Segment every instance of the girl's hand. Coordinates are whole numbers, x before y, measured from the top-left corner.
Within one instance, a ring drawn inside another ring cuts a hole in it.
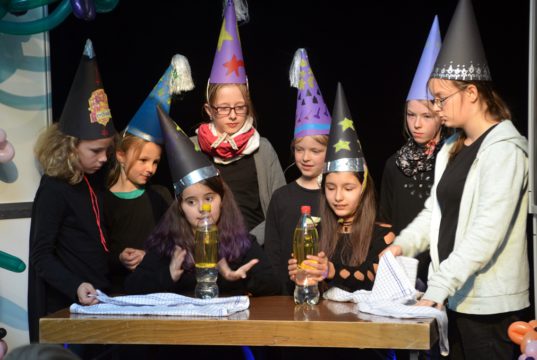
[[[395,257],[403,255],[401,246],[395,245],[390,245],[381,252],[379,256],[379,259],[388,251],[392,253]]]
[[[443,304],[439,303],[426,299],[421,299],[414,305],[417,306],[434,307],[438,309],[438,310],[442,310],[443,308]]]
[[[170,267],[169,265],[170,273],[171,277],[174,282],[177,282],[180,278],[184,270],[182,269],[182,265],[184,261],[186,254],[186,250],[181,248],[181,247],[176,245],[175,248],[174,253],[170,262]]]
[[[298,267],[297,260],[294,258],[290,258],[288,261],[288,273],[291,280],[291,281],[295,282],[297,273],[298,271]]]
[[[327,278],[329,274],[329,263],[327,258],[324,252],[320,252],[317,256],[307,255],[307,260],[302,263],[308,267],[304,269],[309,278],[317,282],[320,282]]]
[[[79,286],[77,290],[77,294],[79,303],[82,305],[93,305],[99,303],[99,301],[96,297],[97,293],[95,289],[92,284],[86,282],[82,282]]]
[[[120,262],[128,269],[133,272],[140,263],[143,259],[145,255],[145,251],[143,250],[132,248],[126,248],[120,253],[119,258]]]
[[[219,272],[227,281],[235,281],[247,278],[247,272],[255,265],[260,261],[257,259],[253,259],[248,262],[237,269],[233,271],[229,266],[226,259],[222,258],[217,265]]]

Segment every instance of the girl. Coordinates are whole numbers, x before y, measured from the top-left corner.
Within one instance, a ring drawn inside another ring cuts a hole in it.
[[[329,286],[336,286],[350,292],[362,289],[371,291],[379,259],[379,254],[393,241],[394,235],[388,229],[375,224],[376,210],[374,187],[365,162],[341,84],[338,84],[335,107],[331,129],[326,164],[323,177],[320,211],[321,217],[320,252],[318,256],[307,256],[312,262],[307,264],[314,268],[305,270],[316,282],[326,280]],[[297,259],[290,259],[288,268],[290,277],[293,282],[297,274]]]
[[[248,234],[232,194],[214,166],[202,155],[194,150],[188,138],[176,131],[170,119],[164,112],[160,111],[161,123],[166,141],[166,147],[176,194],[176,198],[146,243],[147,254],[133,273],[128,276],[125,286],[128,293],[146,293],[166,291],[180,293],[192,293],[196,284],[193,255],[194,249],[194,231],[202,213],[202,203],[211,203],[211,215],[218,226],[219,242],[219,257],[218,268],[221,276],[218,280],[220,292],[228,294],[251,294],[255,296],[274,294],[278,292],[278,286],[272,273],[270,265],[254,237]]]
[[[98,288],[105,290],[109,287],[107,259],[109,248],[101,223],[101,193],[93,176],[107,160],[107,154],[112,144],[115,131],[111,118],[106,94],[103,88],[91,42],[88,40],[59,122],[48,128],[38,139],[35,149],[36,156],[43,169],[44,173],[33,204],[30,237],[28,310],[29,316],[30,342],[38,341],[39,329],[39,318],[77,302],[84,305],[90,305],[98,302],[93,296]]]
[[[172,94],[178,94],[193,88],[188,61],[184,56],[176,54],[165,72],[128,125],[117,145],[115,165],[109,175],[109,190],[105,196],[105,216],[109,230],[111,249],[110,260],[113,291],[122,292],[125,277],[139,265],[145,255],[144,242],[167,209],[172,201],[169,190],[159,185],[147,185],[150,179],[156,172],[161,156],[162,133],[159,122],[156,106],[161,106],[168,114]]]
[[[396,235],[411,222],[423,208],[425,200],[429,195],[434,179],[434,166],[436,155],[442,146],[446,132],[439,117],[433,111],[429,101],[432,97],[427,89],[427,81],[432,71],[441,43],[438,19],[435,17],[413,81],[407,99],[405,107],[406,119],[404,129],[408,139],[405,145],[389,158],[386,163],[383,174],[380,197],[379,217],[382,222],[392,225],[392,230]],[[424,290],[430,258],[427,251],[418,256],[419,261],[418,272],[418,289]]]
[[[277,155],[268,140],[261,137],[255,128],[255,115],[249,91],[237,29],[235,10],[233,0],[229,0],[226,7],[224,22],[210,77],[204,109],[210,119],[209,123],[202,124],[197,130],[197,137],[192,139],[202,151],[211,157],[221,175],[232,191],[246,223],[247,229],[256,236],[260,244],[264,243],[264,222],[270,199],[274,191],[286,183]]]
[[[452,359],[466,359],[515,358],[517,351],[507,336],[507,328],[513,322],[522,319],[524,309],[529,306],[529,272],[526,235],[528,168],[528,152],[526,139],[520,135],[511,122],[508,108],[492,88],[490,74],[475,21],[472,5],[468,0],[461,0],[458,5],[429,83],[435,110],[448,127],[461,129],[448,140],[438,155],[435,171],[435,182],[425,208],[411,224],[403,230],[389,250],[396,255],[412,256],[429,247],[432,261],[429,274],[428,288],[418,305],[442,307],[446,303],[449,319],[449,339]]]
[[[300,215],[300,206],[309,205],[312,210],[312,215],[318,217],[319,213],[320,189],[320,183],[319,179],[323,170],[331,119],[317,83],[313,75],[305,49],[297,49],[291,68],[292,85],[299,89],[297,103],[294,138],[291,144],[296,164],[302,175],[295,181],[275,191],[270,202],[266,220],[264,249],[280,282],[283,294],[291,294],[293,290],[293,284],[286,273],[287,261],[292,251],[292,244],[295,228]],[[306,115],[320,113],[319,118]],[[299,87],[299,83],[308,85]]]

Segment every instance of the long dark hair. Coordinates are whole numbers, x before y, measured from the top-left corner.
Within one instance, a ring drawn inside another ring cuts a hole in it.
[[[375,186],[372,178],[368,173],[367,178],[367,185],[363,192],[351,226],[349,248],[342,251],[342,261],[351,266],[358,266],[364,262],[369,251],[374,228],[376,213]],[[320,249],[331,259],[336,249],[339,237],[338,230],[338,218],[329,206],[324,190],[327,176],[323,176],[320,208],[321,224]],[[364,182],[364,173],[352,173],[357,177],[362,185]]]
[[[199,182],[218,194],[222,198],[220,216],[217,222],[219,241],[219,256],[230,262],[239,260],[249,248],[251,244],[243,218],[230,189],[219,175]],[[187,251],[187,255],[183,264],[183,269],[191,269],[195,266],[193,257],[194,249],[194,235],[191,227],[181,207],[181,193],[173,202],[147,240],[145,248],[162,256],[172,257],[176,244]]]

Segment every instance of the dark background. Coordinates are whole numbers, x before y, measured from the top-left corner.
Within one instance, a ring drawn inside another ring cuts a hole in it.
[[[364,151],[375,182],[379,185],[385,160],[402,145],[403,105],[434,16],[438,14],[443,39],[456,5],[457,0],[389,1],[249,0],[250,22],[239,27],[245,64],[252,96],[257,113],[259,132],[270,140],[278,154],[283,168],[292,162],[289,146],[293,134],[296,96],[296,90],[289,86],[288,71],[295,50],[301,46],[307,49],[311,65],[328,107],[332,109],[337,81],[342,82]],[[188,0],[139,2],[122,0],[111,13],[97,14],[95,21],[87,22],[71,17],[50,33],[54,119],[59,117],[82,53],[85,39],[92,39],[117,130],[124,128],[165,70],[174,54],[179,52],[189,58],[196,87],[193,91],[172,102],[171,115],[190,136],[202,119],[202,108],[207,80],[210,72],[222,21],[222,2],[218,0]],[[497,2],[474,0],[474,7],[493,79],[498,91],[511,107],[518,128],[527,136],[527,78],[529,1],[518,0]],[[165,185],[170,185],[168,165],[164,162],[154,180]],[[288,172],[288,180],[295,175]]]

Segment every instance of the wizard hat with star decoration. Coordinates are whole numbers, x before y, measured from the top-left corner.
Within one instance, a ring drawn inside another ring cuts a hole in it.
[[[163,135],[170,171],[176,196],[179,196],[187,187],[205,179],[220,175],[218,171],[211,161],[202,152],[197,149],[189,138],[173,121],[166,112],[157,104],[157,110]]]
[[[328,135],[330,130],[331,117],[311,68],[306,50],[300,47],[295,53],[290,70],[290,82],[292,86],[298,89],[295,122],[294,138],[299,138],[312,135]]]
[[[366,172],[366,165],[360,142],[359,142],[355,126],[350,113],[342,85],[338,84],[333,113],[332,114],[332,124],[330,129],[329,142],[326,153],[324,173],[337,172]]]
[[[406,100],[432,100],[433,96],[429,92],[427,84],[433,70],[435,62],[441,47],[441,40],[438,17],[436,15],[432,25],[424,48],[409,92]]]
[[[107,95],[104,90],[91,40],[87,39],[82,56],[61,115],[59,121],[59,128],[65,134],[73,136],[83,140],[94,140],[106,138],[113,136],[116,132],[113,123]]]
[[[211,72],[209,80],[209,83],[214,84],[224,83],[243,84],[247,84],[247,79],[237,24],[236,8],[233,0],[228,0],[225,8],[223,21]]]
[[[482,43],[480,33],[477,25],[471,0],[459,0],[435,64],[434,70],[431,77],[441,79],[471,81],[473,80],[484,81],[491,81],[492,79]]]
[[[193,90],[194,86],[191,76],[190,66],[187,58],[179,53],[173,56],[170,64],[165,72],[150,93],[127,126],[125,132],[136,136],[148,141],[160,144],[164,141],[157,112],[157,103],[165,113],[169,113],[172,94],[180,94],[185,91]]]

